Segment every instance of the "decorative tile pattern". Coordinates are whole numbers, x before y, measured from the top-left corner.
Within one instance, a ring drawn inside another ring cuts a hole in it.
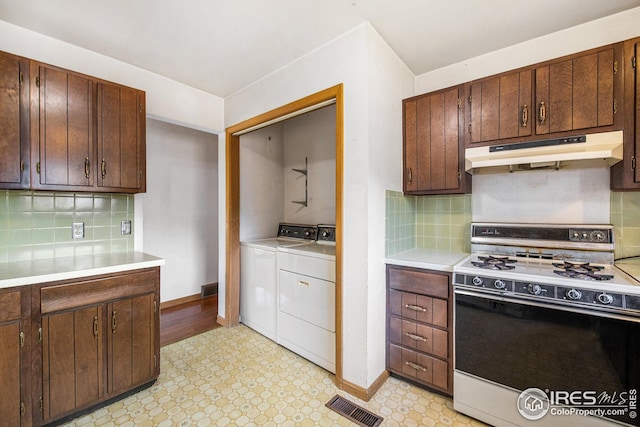
[[[387,256],[413,248],[432,249],[454,252],[469,252],[471,213],[471,195],[405,196],[401,192],[386,190],[386,236],[385,247]]]
[[[615,236],[616,242],[615,257],[620,258],[640,256],[640,192],[611,192],[611,200],[610,207],[611,215],[610,219],[615,228]]]
[[[123,426],[163,427],[176,426],[350,426],[354,424],[324,406],[336,393],[359,405],[385,418],[381,426],[483,426],[484,424],[453,411],[451,400],[416,387],[393,377],[388,379],[371,401],[364,402],[336,389],[333,375],[244,326],[231,328],[219,328],[162,348],[161,353],[161,374],[155,386],[67,423],[66,427]]]
[[[0,262],[25,261],[57,257],[118,252],[133,250],[133,235],[120,235],[120,221],[125,219],[134,220],[134,195],[116,194],[65,193],[0,190]],[[72,240],[71,223],[84,222],[85,238],[80,240]]]

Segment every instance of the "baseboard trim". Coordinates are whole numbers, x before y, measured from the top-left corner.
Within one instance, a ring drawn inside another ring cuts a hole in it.
[[[224,327],[228,327],[229,325],[226,319],[223,317],[219,315],[217,317],[217,323],[222,326]]]
[[[384,383],[390,376],[389,371],[384,370],[381,374],[372,384],[369,388],[366,389],[349,382],[343,379],[340,383],[339,388],[356,397],[364,401],[369,401],[377,392]]]

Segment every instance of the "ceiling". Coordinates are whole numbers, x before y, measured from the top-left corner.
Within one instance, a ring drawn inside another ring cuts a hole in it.
[[[364,0],[58,0],[0,0],[0,20],[14,24],[131,64],[224,98],[367,21],[374,27],[411,70],[416,75],[549,33],[639,6],[640,0]]]

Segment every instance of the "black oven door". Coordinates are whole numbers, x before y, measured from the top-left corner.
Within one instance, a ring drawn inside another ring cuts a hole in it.
[[[612,395],[637,390],[640,386],[640,326],[639,319],[586,310],[545,305],[530,301],[520,301],[463,291],[455,291],[455,369],[520,391],[533,387],[543,390],[607,392]],[[638,419],[632,420],[625,416],[618,420],[638,426]]]

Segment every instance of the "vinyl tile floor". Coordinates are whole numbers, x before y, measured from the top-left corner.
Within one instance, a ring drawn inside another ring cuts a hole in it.
[[[484,426],[480,422],[455,412],[450,399],[434,394],[393,377],[389,378],[369,402],[362,401],[336,388],[332,374],[246,327],[242,325],[232,328],[218,328],[161,348],[161,373],[158,380],[152,387],[64,424],[69,427],[109,426],[178,426],[355,426],[355,424],[324,406],[334,395],[338,394],[384,418],[381,426]]]

